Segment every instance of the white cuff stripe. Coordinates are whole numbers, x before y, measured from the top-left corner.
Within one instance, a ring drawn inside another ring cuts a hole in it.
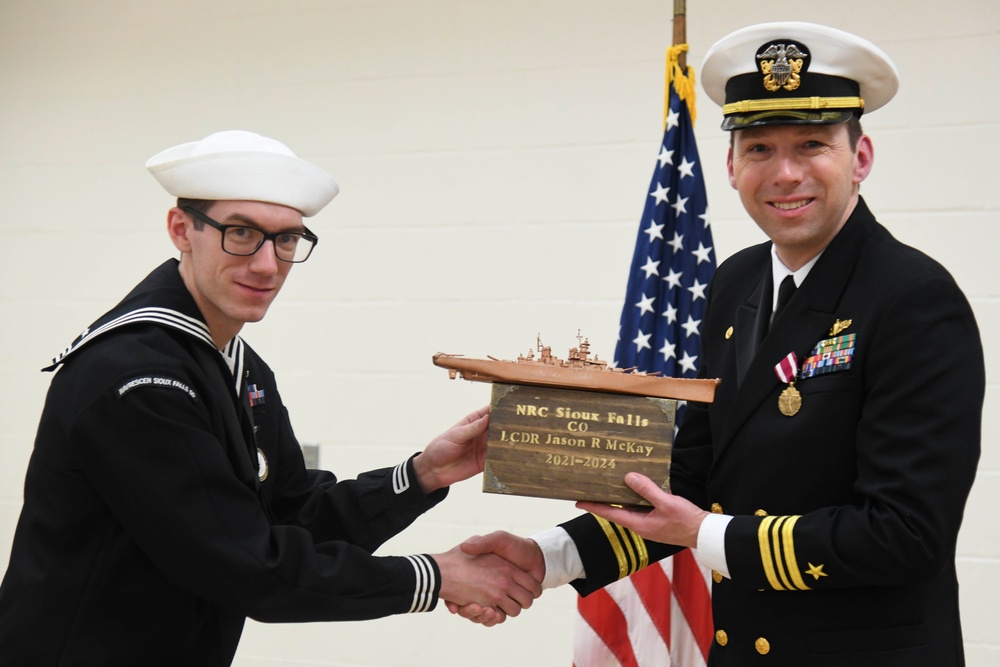
[[[394,493],[398,495],[403,493],[410,488],[410,483],[408,476],[407,462],[397,465],[392,474],[393,486]]]
[[[433,602],[433,593],[436,584],[433,566],[428,561],[428,556],[406,556],[413,566],[416,576],[416,583],[412,605],[407,613],[417,613],[429,611]]]

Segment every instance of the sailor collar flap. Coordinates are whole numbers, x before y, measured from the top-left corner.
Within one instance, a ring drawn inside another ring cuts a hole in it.
[[[52,359],[52,364],[41,370],[48,372],[55,371],[71,355],[99,336],[126,326],[143,323],[166,327],[179,331],[215,349],[215,345],[208,328],[179,275],[177,260],[169,260],[157,268],[131,291],[118,305],[87,328],[64,350]],[[220,353],[236,379],[235,392],[239,395],[244,364],[243,355],[244,342],[237,335]]]

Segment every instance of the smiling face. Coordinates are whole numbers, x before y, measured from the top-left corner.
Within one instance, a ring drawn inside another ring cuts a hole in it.
[[[223,251],[220,231],[201,223],[197,229],[191,216],[177,207],[168,212],[168,232],[176,247],[181,251],[180,272],[186,286],[201,311],[216,345],[220,349],[236,335],[245,323],[260,321],[280,290],[293,264],[276,259],[272,241],[266,241],[254,255],[234,256]],[[249,201],[217,201],[205,213],[222,224],[256,227],[266,232],[304,231],[301,212],[282,205]]]
[[[855,148],[851,147],[847,129],[843,124],[761,126],[736,131],[727,161],[730,183],[738,192],[746,210],[774,244],[779,258],[791,270],[798,269],[822,251],[841,229],[857,203],[859,184],[870,174],[874,151],[867,135],[859,139]]]

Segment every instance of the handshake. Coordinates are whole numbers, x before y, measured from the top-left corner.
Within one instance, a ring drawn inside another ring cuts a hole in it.
[[[545,568],[543,553],[534,541],[502,531],[497,531],[488,535],[472,537],[447,552],[433,556],[440,569],[442,582],[439,596],[451,612],[469,620],[489,627],[505,621],[508,616],[517,616],[521,610],[529,607],[541,594]]]
[[[501,623],[509,616],[516,616],[541,595],[545,568],[543,552],[534,541],[502,531],[498,531],[483,537],[473,537],[444,553],[433,555],[441,574],[440,599],[445,601],[450,611],[474,622],[489,626]],[[432,441],[412,462],[421,487],[427,494],[483,472],[485,464],[489,405],[470,414]]]

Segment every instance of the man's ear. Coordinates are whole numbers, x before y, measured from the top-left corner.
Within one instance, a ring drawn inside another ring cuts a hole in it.
[[[733,150],[732,146],[728,149],[726,165],[727,163],[727,169],[728,177],[730,184],[733,189],[737,189],[736,181],[735,179],[733,167]]]
[[[167,220],[167,230],[171,240],[177,249],[183,253],[191,252],[191,243],[189,236],[193,228],[193,224],[190,218],[184,211],[177,207],[173,207],[168,211]]]
[[[864,181],[868,176],[873,168],[874,154],[874,149],[872,141],[868,135],[863,135],[859,140],[856,152],[856,157],[854,165],[853,182],[857,185]]]

